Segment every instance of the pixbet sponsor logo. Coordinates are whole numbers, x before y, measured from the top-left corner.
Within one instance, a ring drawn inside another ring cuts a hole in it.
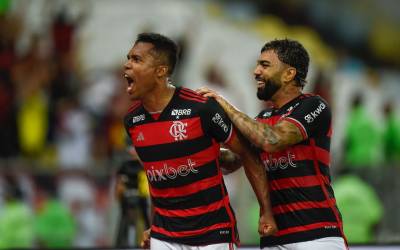
[[[147,177],[150,182],[156,182],[163,181],[172,180],[180,176],[184,177],[190,174],[191,173],[197,174],[198,170],[195,169],[196,163],[190,159],[188,159],[186,164],[180,165],[176,167],[173,167],[169,166],[165,163],[164,163],[162,168],[158,169],[154,169],[152,165],[146,172]]]
[[[268,158],[262,160],[267,171],[275,171],[279,169],[283,169],[282,170],[286,169],[290,166],[291,167],[297,167],[295,163],[294,164],[295,155],[291,153],[288,150],[287,154],[280,157],[273,157],[269,153]]]

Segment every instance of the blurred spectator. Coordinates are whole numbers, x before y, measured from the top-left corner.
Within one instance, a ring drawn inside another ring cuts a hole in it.
[[[366,111],[362,97],[360,95],[356,95],[353,100],[352,107],[350,111],[347,124],[345,142],[346,148],[344,158],[345,156],[345,162],[346,168],[355,169],[370,167],[379,167],[383,162],[383,134],[378,127],[375,127],[374,116]]]
[[[400,118],[397,116],[392,102],[388,102],[385,107],[385,116],[386,122],[385,120],[386,125],[384,137],[385,149],[385,158],[387,163],[396,165],[398,166],[400,162]]]
[[[109,104],[104,111],[103,117],[99,118],[99,121],[96,125],[96,131],[98,135],[95,139],[95,153],[97,158],[105,157],[113,161],[120,161],[120,159],[126,157],[126,131],[121,121],[126,113],[130,104],[123,87],[126,83],[121,69],[116,70],[113,75],[115,79],[114,86],[120,86],[114,91]],[[104,152],[101,152],[102,148],[103,147]]]
[[[36,238],[38,245],[42,248],[69,248],[73,246],[74,238],[75,240],[76,226],[75,221],[68,207],[58,199],[57,189],[53,182],[54,182],[53,177],[48,176],[44,178],[37,179],[37,182],[43,187],[42,190],[46,195],[44,202],[42,203],[37,212],[34,225]]]
[[[16,179],[12,176],[6,176],[5,181],[5,199],[4,206],[0,212],[0,248],[28,248],[33,247],[34,240],[33,219],[33,214],[28,204],[24,202],[22,192]]]
[[[15,50],[15,46],[16,38],[20,30],[19,19],[3,14],[9,7],[11,1],[1,1],[0,4],[0,158],[8,158],[17,156],[19,152],[16,111],[17,109],[15,87],[11,79],[10,71],[16,59]]]
[[[374,189],[357,176],[353,175],[344,175],[334,182],[333,186],[337,203],[341,209],[343,220],[345,234],[349,243],[357,243],[357,244],[374,242],[375,227],[382,217],[383,213],[383,207],[374,190]]]
[[[107,228],[103,217],[96,208],[95,198],[96,196],[96,190],[91,178],[87,177],[84,172],[72,171],[68,171],[61,176],[58,183],[59,187],[61,200],[70,208],[77,223],[77,227],[76,236],[74,240],[74,247],[87,247],[100,246],[105,241],[105,237],[104,233]]]
[[[44,151],[46,145],[48,129],[48,109],[49,109],[47,96],[44,88],[49,84],[50,76],[50,71],[49,64],[40,47],[41,41],[39,37],[33,37],[30,49],[12,68],[12,80],[16,87],[18,102],[17,125],[21,149],[25,156],[36,158]]]
[[[9,73],[5,71],[1,70],[0,73],[0,158],[6,158],[13,157],[17,156],[19,152],[18,137],[16,117],[16,107],[15,92],[12,83],[9,78]]]
[[[75,98],[68,98],[59,103],[59,108],[58,113],[59,117],[56,135],[56,146],[58,158],[58,161],[61,167],[65,169],[74,168],[86,168],[89,164],[91,160],[91,149],[90,118],[84,110],[80,108],[79,104]]]

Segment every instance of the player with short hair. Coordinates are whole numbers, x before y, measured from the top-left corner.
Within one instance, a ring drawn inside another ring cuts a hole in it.
[[[153,208],[151,230],[145,231],[143,245],[152,249],[190,249],[195,246],[199,249],[233,249],[239,241],[235,216],[231,206],[218,161],[221,142],[240,156],[245,167],[245,171],[258,199],[260,206],[259,234],[267,236],[276,232],[276,226],[270,208],[267,179],[263,166],[258,157],[243,144],[234,130],[231,122],[219,104],[213,99],[206,98],[189,89],[173,86],[170,79],[176,63],[177,47],[173,41],[163,35],[151,33],[141,33],[138,37],[128,55],[125,65],[125,77],[128,83],[126,90],[131,100],[135,101],[125,118],[125,126],[147,175]]]
[[[343,231],[341,216],[336,204],[332,187],[329,169],[330,163],[330,142],[332,134],[331,119],[331,112],[327,102],[317,95],[301,93],[306,80],[309,62],[309,55],[303,46],[295,40],[283,39],[271,41],[265,44],[261,50],[254,73],[257,84],[257,97],[271,105],[260,113],[255,120],[241,112],[214,91],[203,87],[197,91],[208,97],[213,97],[219,102],[240,132],[260,151],[260,156],[263,161],[269,180],[272,208],[279,230],[275,235],[261,236],[261,248],[272,250],[341,250],[347,248]],[[226,152],[222,160],[235,159],[234,155],[229,156]]]

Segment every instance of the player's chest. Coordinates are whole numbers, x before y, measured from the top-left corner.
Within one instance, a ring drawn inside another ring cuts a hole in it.
[[[131,127],[129,132],[130,132],[132,142],[135,147],[142,147],[158,145],[163,144],[168,144],[181,141],[190,140],[200,137],[204,134],[202,126],[200,117],[196,116],[195,117],[173,120],[169,120],[151,121],[147,122]]]

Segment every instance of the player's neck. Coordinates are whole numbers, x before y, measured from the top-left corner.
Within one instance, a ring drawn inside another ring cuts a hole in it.
[[[161,113],[171,100],[174,94],[175,90],[176,87],[170,84],[166,84],[166,85],[156,89],[149,95],[143,100],[143,105],[148,112],[153,113]]]
[[[302,94],[301,89],[300,87],[294,86],[288,86],[287,88],[283,88],[278,91],[272,98],[271,100],[273,103],[275,108],[280,108],[297,97]]]

